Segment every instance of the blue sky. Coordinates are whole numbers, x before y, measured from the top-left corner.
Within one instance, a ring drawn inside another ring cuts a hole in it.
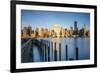
[[[71,12],[62,12],[48,11],[43,11],[29,10],[21,10],[21,21],[22,27],[25,26],[31,25],[33,29],[37,27],[40,27],[49,28],[53,26],[51,25],[58,24],[62,27],[64,28],[68,28],[69,30],[70,27],[74,27],[74,21],[77,21],[79,23],[77,24],[79,29],[82,28],[83,25],[86,24],[86,26],[89,30],[90,26],[90,14],[89,13],[85,13]]]

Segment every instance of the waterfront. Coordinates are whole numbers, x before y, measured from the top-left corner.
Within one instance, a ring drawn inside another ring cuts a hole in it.
[[[59,43],[61,43],[61,60],[60,61],[66,61],[66,48],[65,47],[67,44],[68,48],[68,53],[67,51],[68,57],[68,61],[71,60],[76,60],[76,49],[75,49],[77,46],[78,50],[78,56],[79,54],[78,58],[79,56],[78,60],[83,60],[90,59],[90,39],[88,38],[38,38],[38,40],[42,40],[40,39],[45,40],[48,42],[48,41],[51,42],[53,42],[53,51],[55,48],[55,41],[56,43],[57,55],[58,53],[57,58],[58,60],[56,61],[59,61],[59,47]],[[41,58],[41,55],[39,51],[37,50],[39,49],[41,49],[36,46],[33,46],[33,58],[34,62],[42,62],[43,60],[43,58]],[[50,61],[54,61],[54,50],[52,53],[52,47],[50,47]],[[48,57],[48,52],[47,50],[46,53],[47,56],[45,57]],[[50,45],[48,46],[52,46],[52,45],[50,42]]]

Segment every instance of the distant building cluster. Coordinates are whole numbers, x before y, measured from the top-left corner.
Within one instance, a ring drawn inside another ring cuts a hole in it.
[[[39,37],[44,38],[49,38],[49,37],[53,38],[60,37],[60,38],[67,37],[76,37],[74,36],[81,37],[90,37],[90,32],[91,31],[87,30],[85,23],[84,25],[80,30],[77,25],[77,21],[75,21],[74,24],[74,28],[72,27],[69,28],[71,29],[63,28],[59,25],[57,24],[54,25],[50,28],[49,29],[45,28],[39,28],[37,27],[36,29],[32,29],[32,27],[31,26],[25,27],[24,26],[21,30],[21,37],[24,38],[35,38]]]

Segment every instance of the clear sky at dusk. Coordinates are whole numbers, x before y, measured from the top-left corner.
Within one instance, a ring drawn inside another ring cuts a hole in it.
[[[69,30],[70,27],[74,27],[74,21],[77,21],[79,23],[77,25],[79,29],[82,28],[83,25],[86,24],[86,26],[89,30],[90,26],[90,14],[89,13],[85,13],[71,12],[62,12],[48,11],[43,11],[29,10],[21,10],[21,21],[22,27],[30,25],[30,27],[31,25],[33,29],[37,27],[49,28],[53,26],[51,25],[58,24],[62,27],[64,28],[68,28]]]

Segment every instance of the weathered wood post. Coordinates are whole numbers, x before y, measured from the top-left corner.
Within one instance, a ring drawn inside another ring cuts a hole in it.
[[[68,46],[66,44],[66,60],[68,60]]]
[[[44,62],[44,48],[43,41],[40,41],[40,46],[42,50],[42,59]]]
[[[79,59],[78,54],[78,48],[76,48],[76,60],[78,60]]]
[[[50,61],[50,47],[48,45],[48,61]]]
[[[49,45],[49,41],[47,41],[47,61],[49,61],[49,47],[50,49]]]
[[[61,61],[61,43],[59,43],[59,61]]]
[[[31,39],[30,43],[31,41],[30,46],[31,46],[30,53],[30,57],[32,62],[34,62],[33,53],[33,44]]]
[[[43,42],[44,41],[40,40],[40,46],[42,50],[42,58],[41,56],[43,62],[44,60],[44,51]]]
[[[46,39],[46,48],[47,46],[46,50],[47,50],[46,52],[47,54],[46,53],[47,59],[48,62],[48,52],[49,50],[48,45],[48,41]]]
[[[51,60],[51,51],[50,40],[49,43],[49,60]]]
[[[33,39],[32,41],[32,47],[31,52],[32,50],[32,57],[34,63],[34,54],[33,43]]]
[[[31,40],[28,45],[29,47],[28,46],[29,52],[28,51],[29,57],[27,57],[27,61],[28,60],[31,62],[33,62],[33,49],[32,40]]]
[[[43,48],[43,60],[45,63],[45,47],[44,40],[42,40]]]
[[[45,46],[43,41],[43,59],[45,63]]]
[[[51,42],[52,45],[51,49],[52,57],[52,61],[53,59],[53,42]]]
[[[46,43],[44,43],[45,47],[45,61],[47,61],[46,49]]]
[[[55,48],[54,53],[54,61],[57,61],[57,54],[56,45],[56,41],[55,43],[55,47],[54,50]]]

